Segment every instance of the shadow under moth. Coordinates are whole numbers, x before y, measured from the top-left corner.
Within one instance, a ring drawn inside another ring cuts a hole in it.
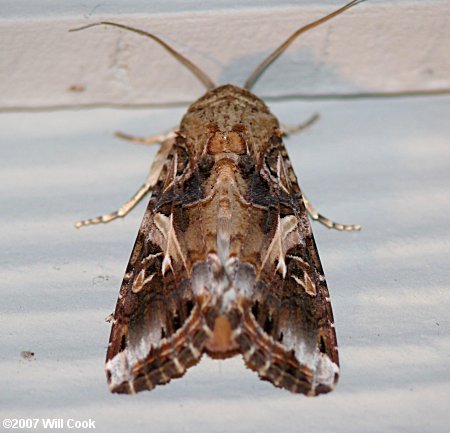
[[[123,138],[138,142],[161,144],[146,181],[131,200],[116,212],[76,223],[77,227],[109,221],[125,215],[150,191],[151,195],[125,274],[112,320],[112,327],[106,360],[107,381],[112,392],[131,394],[150,389],[183,375],[188,368],[199,362],[203,354],[222,359],[241,353],[247,367],[278,387],[311,396],[332,391],[339,377],[339,362],[336,336],[328,290],[308,216],[338,230],[358,230],[359,226],[337,224],[315,211],[300,189],[282,138],[286,132],[265,104],[249,90],[260,75],[300,34],[336,16],[360,2],[352,1],[342,8],[296,31],[258,66],[242,88],[231,85],[216,86],[201,70],[155,35],[123,25],[104,21],[73,30],[79,30],[98,25],[109,25],[132,31],[151,38],[165,48],[205,84],[208,92],[190,106],[176,131],[158,137],[140,138],[119,134]]]

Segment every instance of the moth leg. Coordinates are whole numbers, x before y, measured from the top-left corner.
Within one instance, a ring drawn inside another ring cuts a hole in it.
[[[163,142],[155,157],[145,182],[131,198],[131,199],[121,206],[118,210],[104,215],[89,219],[79,221],[75,223],[75,227],[79,228],[84,226],[102,223],[107,223],[118,218],[125,217],[153,187],[157,182],[162,168],[174,143],[174,139],[170,139]]]
[[[131,198],[131,199],[124,204],[117,210],[113,212],[104,215],[89,219],[79,221],[75,223],[75,227],[78,228],[85,226],[97,224],[102,223],[107,223],[118,218],[126,216],[139,202],[146,194],[150,191],[151,187],[147,181],[139,189]]]
[[[161,143],[167,140],[174,138],[176,135],[175,131],[171,131],[167,133],[148,137],[140,137],[134,136],[118,131],[114,135],[118,138],[135,143],[141,144],[150,145]]]
[[[341,231],[361,231],[361,225],[346,225],[335,222],[326,217],[318,212],[312,205],[303,193],[303,200],[305,204],[306,209],[312,220],[318,221],[327,227],[331,229],[335,229]]]
[[[303,122],[297,125],[293,125],[281,124],[281,129],[284,135],[288,135],[297,133],[309,127],[315,123],[320,117],[319,113],[314,113],[310,118]]]

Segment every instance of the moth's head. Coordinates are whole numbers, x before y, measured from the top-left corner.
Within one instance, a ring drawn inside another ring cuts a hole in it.
[[[248,90],[231,84],[226,84],[214,88],[208,91],[191,106],[192,110],[202,109],[206,106],[213,106],[225,103],[247,106],[253,106],[258,110],[264,112],[268,112],[268,108],[263,101]]]

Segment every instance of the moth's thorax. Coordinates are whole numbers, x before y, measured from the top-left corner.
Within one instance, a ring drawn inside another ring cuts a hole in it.
[[[235,154],[240,155],[244,154],[248,152],[247,146],[245,140],[238,132],[234,131],[219,131],[215,130],[210,138],[207,143],[207,149],[208,154],[214,155],[218,155],[222,153],[231,153]],[[242,132],[244,131],[244,128],[241,128]]]
[[[180,134],[186,138],[186,145],[192,157],[198,157],[206,152],[212,155],[223,152],[229,152],[241,155],[249,152],[253,154],[261,154],[261,146],[267,143],[274,131],[279,128],[278,121],[270,112],[264,102],[248,91],[232,85],[224,85],[211,90],[190,106],[180,125]]]

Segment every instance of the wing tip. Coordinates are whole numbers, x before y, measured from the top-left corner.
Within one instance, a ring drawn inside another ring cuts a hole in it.
[[[315,364],[310,366],[302,363],[297,359],[294,350],[290,350],[267,334],[249,314],[240,334],[237,338],[242,356],[247,367],[256,372],[261,379],[271,382],[276,387],[285,389],[293,393],[314,396],[331,392],[335,387],[339,378],[339,366],[326,353],[320,353]]]
[[[114,368],[114,358],[108,361],[105,366],[108,386],[112,393],[127,394],[135,394],[142,391],[154,389],[156,386],[166,384],[172,380],[183,376],[189,368],[197,364],[203,356],[206,336],[201,328],[190,340],[185,339],[176,350],[172,345],[173,341],[168,341],[161,347],[153,349],[145,359],[140,360],[131,367],[128,363],[124,369],[117,372]],[[122,352],[115,356],[122,356],[117,361],[123,363],[123,358]]]
[[[245,365],[250,369],[256,372],[261,379],[269,382],[276,387],[289,391],[295,394],[303,394],[309,397],[312,397],[328,393],[334,390],[337,384],[339,378],[339,374],[335,373],[332,381],[328,383],[316,382],[315,374],[311,369],[306,366],[299,364],[294,368],[289,368],[283,369],[283,365],[272,362],[269,367],[259,365],[251,360],[246,360],[244,356]]]

